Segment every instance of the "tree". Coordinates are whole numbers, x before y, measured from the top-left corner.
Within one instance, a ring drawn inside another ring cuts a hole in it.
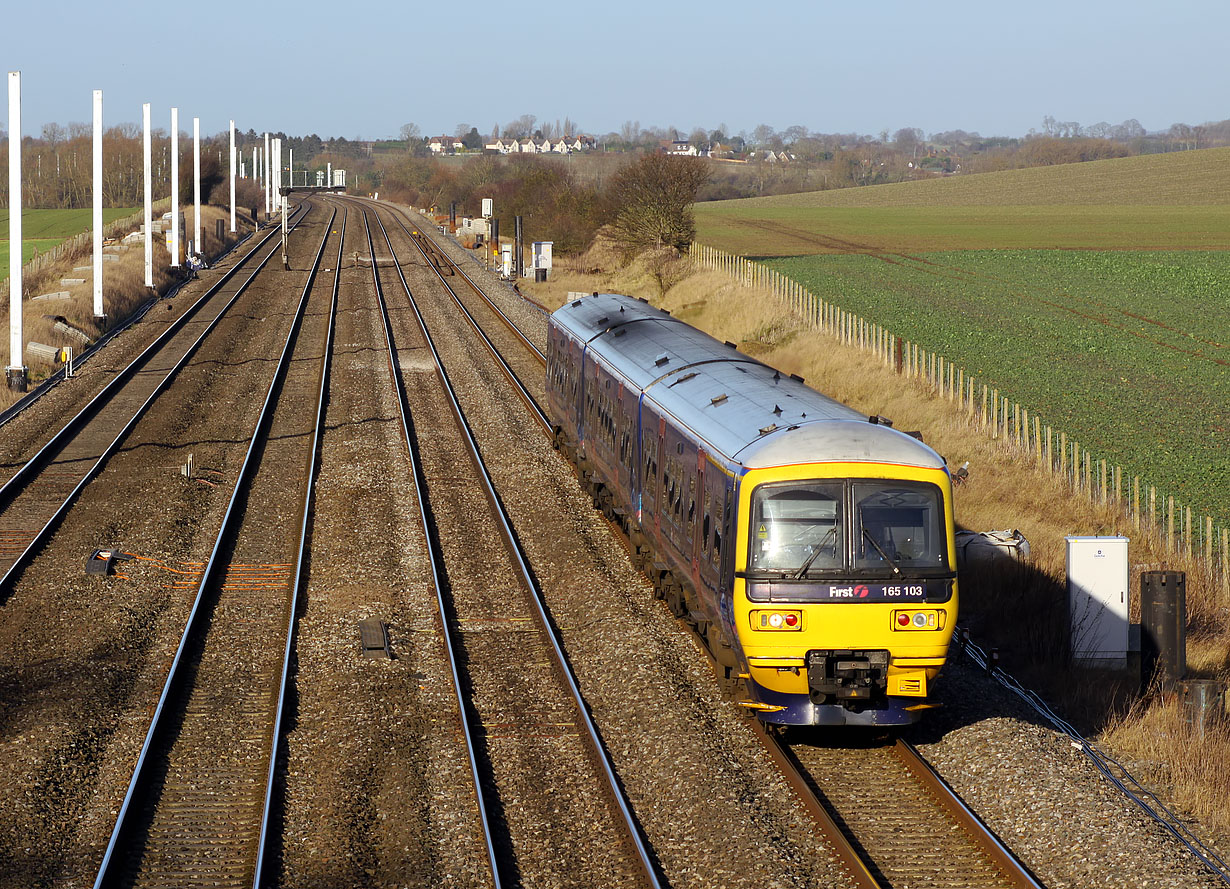
[[[414,123],[404,123],[399,130],[401,140],[406,143],[406,147],[408,152],[413,150],[413,143],[419,141],[421,134],[419,126]]]
[[[922,141],[923,137],[923,130],[916,128],[903,128],[896,131],[893,138],[893,141],[898,150],[915,157]]]
[[[656,154],[647,155],[619,170],[609,186],[609,197],[615,209],[612,231],[616,241],[626,253],[632,254],[645,249],[667,247],[683,250],[692,242],[695,230],[692,206],[700,189],[710,178],[709,162],[693,158]]]
[[[758,147],[763,147],[768,146],[776,134],[771,126],[762,123],[755,128],[752,135],[752,142]]]
[[[471,127],[468,133],[464,134],[461,139],[467,150],[480,151],[484,148],[484,141],[476,127]]]
[[[707,147],[710,141],[707,133],[703,128],[697,127],[692,130],[689,136],[689,144],[699,149],[703,149]]]

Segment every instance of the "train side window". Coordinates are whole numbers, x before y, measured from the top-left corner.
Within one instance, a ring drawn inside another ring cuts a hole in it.
[[[687,526],[689,538],[694,534],[695,518],[695,499],[696,479],[696,475],[689,475],[688,481],[689,505],[687,515]]]
[[[711,515],[709,509],[705,508],[703,513],[702,534],[701,542],[702,554],[707,555],[709,552],[711,520]]]

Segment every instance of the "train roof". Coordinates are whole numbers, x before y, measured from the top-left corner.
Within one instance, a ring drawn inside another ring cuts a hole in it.
[[[695,432],[720,454],[749,468],[818,461],[885,462],[942,469],[944,460],[925,444],[886,425],[872,424],[865,415],[804,385],[800,379],[783,374],[638,299],[616,294],[597,294],[569,303],[552,314],[552,322],[580,340],[624,380],[645,392],[646,398]]]

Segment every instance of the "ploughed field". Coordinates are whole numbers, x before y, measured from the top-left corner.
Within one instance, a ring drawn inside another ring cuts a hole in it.
[[[1230,520],[1230,463],[1224,451],[1230,432],[1230,190],[1230,150],[1219,149],[918,182],[697,206],[698,241],[761,260],[824,299],[944,356],[1112,463],[1224,523]]]

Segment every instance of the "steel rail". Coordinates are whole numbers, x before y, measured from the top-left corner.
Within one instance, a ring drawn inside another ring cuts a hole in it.
[[[434,253],[451,267],[457,274],[461,276],[479,297],[487,303],[494,312],[498,314],[508,327],[536,357],[539,362],[545,366],[546,362],[546,356],[530,338],[523,333],[520,329],[467,272],[441,250],[437,249],[435,243],[424,233],[420,233],[420,237],[432,245]],[[392,212],[399,223],[405,230],[405,211],[397,207],[391,207]]]
[[[112,339],[138,322],[159,300],[174,298],[191,279],[183,278],[160,296],[150,297],[124,320],[104,332],[81,352],[73,355],[72,366],[78,368],[84,365]],[[0,412],[0,428],[32,406],[56,386],[70,378],[66,366],[61,366],[45,378],[32,389],[7,408]],[[238,250],[256,234],[255,230],[245,235],[214,260],[216,264]],[[237,264],[247,261],[245,255]]]
[[[505,544],[527,591],[541,630],[550,644],[560,676],[567,685],[585,732],[591,752],[607,782],[607,788],[619,811],[647,884],[655,889],[660,889],[661,883],[645,838],[632,812],[580,689],[568,658],[547,614],[544,597],[529,567],[526,557],[485,465],[475,438],[459,402],[444,364],[390,243],[393,263],[437,368],[455,418],[476,466],[478,477],[500,527]],[[373,253],[373,271],[377,267]]]
[[[277,396],[289,365],[294,343],[307,303],[307,298],[329,235],[327,228],[259,416],[211,552],[198,585],[195,598],[138,758],[94,884],[96,889],[118,885],[126,861],[115,853],[132,837],[135,803],[155,780],[151,752],[166,729],[164,719],[170,699],[181,691],[183,665],[189,647],[204,630],[207,592],[215,583],[222,569],[220,554],[226,541],[234,531],[245,491],[255,471],[255,456],[268,430]]]
[[[399,218],[394,216],[411,242],[432,268],[439,280],[483,342],[490,353],[502,367],[506,376],[515,387],[521,399],[529,407],[534,418],[546,433],[552,432],[550,421],[545,411],[529,392],[492,341],[435,264],[431,263],[421,242],[405,225]],[[538,351],[501,311],[501,316],[510,328],[539,355]],[[394,250],[387,232],[377,214],[376,219],[390,251]],[[487,303],[498,310],[488,298]]]
[[[211,287],[175,322],[123,369],[0,488],[0,511],[8,508],[41,471],[45,469],[68,444],[170,339],[176,335],[198,312],[275,233],[271,232]],[[126,436],[183,367],[276,252],[275,248],[264,256],[201,334],[189,346],[182,357],[166,374],[93,464],[87,468],[77,484],[0,578],[0,605],[7,601],[13,582],[89,482],[100,472],[103,465],[115,452]]]
[[[344,209],[338,239],[338,250],[335,263],[328,325],[321,366],[316,413],[311,444],[307,460],[307,479],[300,526],[299,543],[292,586],[285,646],[277,699],[271,751],[253,882],[254,889],[260,889],[264,881],[265,860],[270,839],[270,823],[276,775],[277,753],[281,738],[293,657],[299,600],[304,581],[305,555],[308,546],[309,526],[317,469],[317,459],[326,416],[327,399],[346,224],[348,212]],[[316,275],[327,239],[326,233],[304,291],[303,306]],[[335,209],[326,228],[327,233],[331,231],[336,214]]]
[[[427,494],[427,480],[415,447],[414,425],[392,333],[392,325],[378,272],[366,209],[361,209],[372,265],[373,282],[384,330],[391,375],[393,380],[418,504],[437,603],[441,629],[469,763],[494,889],[501,889],[502,884],[493,831],[488,813],[482,778],[475,751],[475,732],[467,714],[466,698],[458,664],[461,659],[458,643],[449,627],[448,613],[444,595],[443,556],[429,531],[432,525]]]
[[[970,839],[990,860],[1003,877],[1016,889],[1043,889],[1042,885],[1027,868],[1002,842],[977,814],[965,804],[957,794],[911,744],[898,737],[893,752],[951,819],[961,827]]]
[[[781,772],[787,783],[830,845],[841,866],[854,881],[857,889],[884,889],[872,873],[867,863],[834,820],[829,810],[817,795],[802,773],[796,760],[778,736],[758,719],[752,718],[750,722],[753,731]],[[703,646],[707,656],[713,661],[707,646]]]

